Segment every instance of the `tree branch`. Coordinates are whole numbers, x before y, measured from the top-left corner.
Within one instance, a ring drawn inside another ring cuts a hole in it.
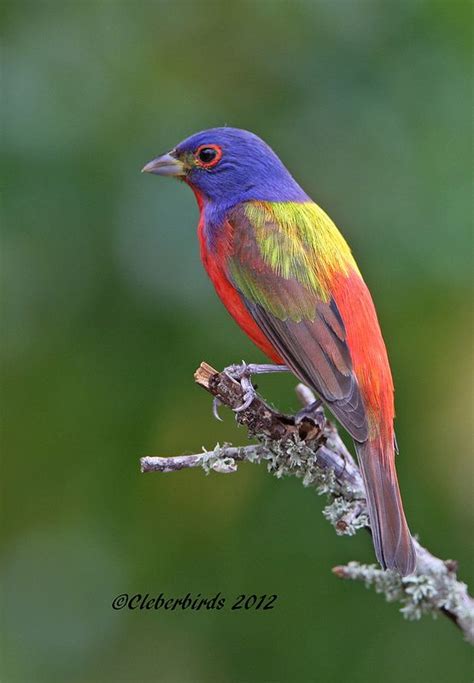
[[[304,486],[315,488],[318,493],[327,495],[329,502],[323,510],[324,515],[334,527],[338,535],[353,535],[360,528],[370,529],[362,479],[358,466],[341,439],[334,425],[326,419],[322,408],[307,409],[316,400],[311,391],[300,383],[295,390],[306,411],[302,419],[283,414],[270,407],[258,394],[247,409],[235,414],[237,422],[246,427],[250,437],[255,439],[260,443],[239,447],[218,444],[211,452],[165,458],[148,456],[141,459],[141,472],[172,472],[186,468],[201,467],[207,472],[231,473],[236,471],[238,462],[267,463],[268,471],[278,477],[295,476],[301,479]],[[474,644],[474,600],[469,596],[466,585],[457,579],[457,563],[451,560],[443,561],[432,554],[415,540],[417,556],[417,569],[414,575],[402,578],[397,572],[383,570],[376,565],[368,565],[355,562],[333,568],[333,573],[340,578],[363,581],[367,587],[373,586],[377,592],[384,593],[387,600],[402,602],[401,612],[408,619],[418,619],[425,613],[447,615],[462,631],[467,641]],[[242,404],[243,391],[239,382],[203,362],[194,374],[196,383],[214,396],[222,404],[234,409]]]

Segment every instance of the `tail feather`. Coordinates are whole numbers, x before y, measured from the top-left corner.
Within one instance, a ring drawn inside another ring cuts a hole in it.
[[[409,575],[415,571],[416,563],[416,554],[412,539],[405,516],[395,469],[394,452],[388,453],[382,448],[378,440],[361,443],[355,443],[366,492],[369,516],[376,556],[383,568],[396,570],[403,576]]]

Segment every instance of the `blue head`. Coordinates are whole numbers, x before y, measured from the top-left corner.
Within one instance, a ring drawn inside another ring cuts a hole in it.
[[[215,208],[226,209],[240,202],[253,200],[270,201],[309,201],[308,197],[291,175],[271,148],[256,135],[244,130],[224,127],[210,129],[193,135],[177,145],[170,153],[157,158],[145,166],[143,170],[151,173],[181,177],[203,197],[205,203],[212,203]]]

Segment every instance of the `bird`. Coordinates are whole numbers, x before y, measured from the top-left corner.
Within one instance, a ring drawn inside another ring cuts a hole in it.
[[[309,386],[353,439],[364,483],[371,531],[376,557],[382,568],[393,570],[406,577],[416,569],[416,552],[404,511],[395,465],[396,441],[394,430],[394,387],[386,349],[372,298],[346,241],[330,217],[305,192],[270,146],[252,132],[230,127],[216,127],[194,134],[145,165],[142,172],[175,177],[185,182],[194,192],[199,210],[198,236],[203,265],[224,305],[240,327],[274,364],[243,366],[242,374],[270,370],[289,370],[302,382]]]

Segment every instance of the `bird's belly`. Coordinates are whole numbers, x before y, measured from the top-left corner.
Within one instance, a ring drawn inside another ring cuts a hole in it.
[[[270,342],[257,325],[245,306],[240,295],[234,286],[229,280],[223,268],[219,263],[219,259],[208,251],[204,243],[204,239],[201,239],[201,255],[204,266],[214,286],[217,293],[227,310],[241,328],[256,345],[274,362],[278,364],[284,364],[284,361]]]

